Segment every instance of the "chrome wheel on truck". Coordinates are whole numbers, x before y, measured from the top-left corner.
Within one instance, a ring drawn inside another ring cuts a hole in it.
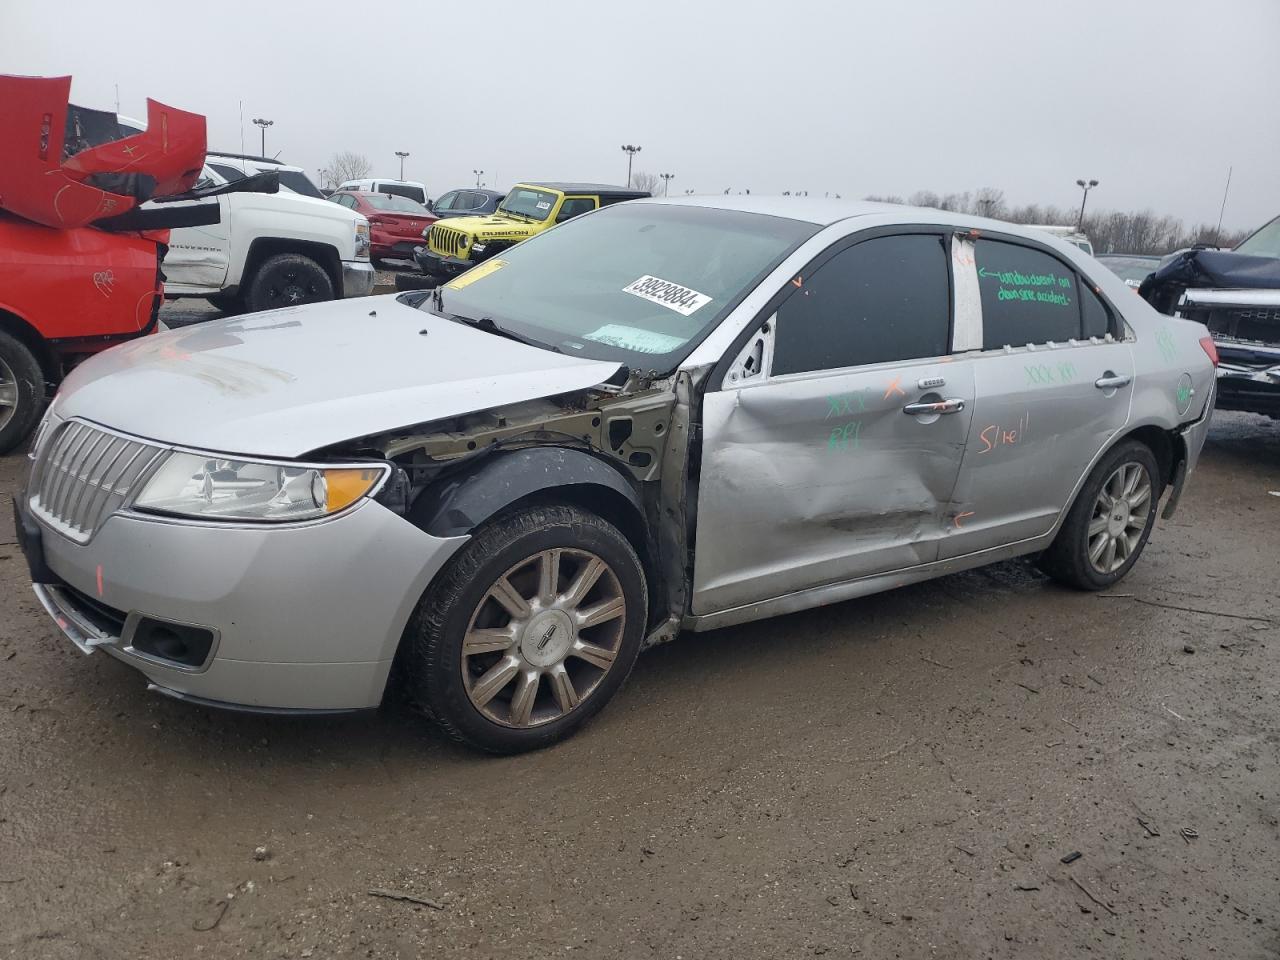
[[[597,515],[569,505],[542,505],[518,509],[479,527],[423,596],[403,640],[401,658],[413,697],[451,736],[488,751],[506,753],[538,748],[563,738],[601,709],[622,685],[636,658],[648,619],[646,575],[633,545],[613,524]]]

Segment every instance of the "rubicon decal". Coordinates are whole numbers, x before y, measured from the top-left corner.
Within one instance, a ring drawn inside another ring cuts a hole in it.
[[[711,297],[676,283],[651,276],[645,275],[623,288],[623,292],[629,293],[688,316],[710,301]]]

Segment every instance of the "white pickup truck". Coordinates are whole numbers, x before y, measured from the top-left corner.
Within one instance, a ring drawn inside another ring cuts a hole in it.
[[[370,294],[376,277],[369,258],[371,240],[366,217],[326,200],[301,169],[263,158],[211,153],[206,158],[202,181],[220,184],[271,169],[279,173],[281,188],[277,194],[235,193],[200,202],[218,203],[222,210],[219,224],[173,229],[163,264],[166,297],[203,297],[222,310],[259,310]]]

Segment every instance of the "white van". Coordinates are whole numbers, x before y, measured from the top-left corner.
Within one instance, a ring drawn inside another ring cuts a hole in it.
[[[345,181],[338,186],[337,191],[345,191],[349,190],[398,195],[411,199],[425,206],[428,199],[427,191],[425,185],[419,182],[411,181],[384,179],[357,179]]]

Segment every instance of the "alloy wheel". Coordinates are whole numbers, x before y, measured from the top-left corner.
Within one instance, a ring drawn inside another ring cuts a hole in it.
[[[621,648],[628,610],[619,577],[603,559],[588,551],[564,548],[544,550],[511,567],[490,586],[472,614],[462,644],[461,664],[465,689],[473,706],[490,720],[508,727],[525,728],[541,725],[568,715],[590,696],[613,667]]]
[[[1152,508],[1152,483],[1146,467],[1139,463],[1130,461],[1122,464],[1112,473],[1100,490],[1087,531],[1089,561],[1098,573],[1109,574],[1121,568],[1138,548]]]

